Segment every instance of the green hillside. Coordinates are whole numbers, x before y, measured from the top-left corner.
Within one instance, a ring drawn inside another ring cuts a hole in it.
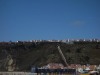
[[[88,64],[86,63],[91,64],[100,64],[100,42],[75,42],[71,44],[59,42],[35,42],[37,43],[33,42],[21,42],[17,43],[13,42],[5,43],[1,42],[0,45],[0,70],[4,71],[6,70],[6,66],[8,66],[6,62],[7,60],[7,56],[10,55],[14,61],[15,67],[17,68],[16,70],[22,71],[26,71],[30,70],[32,66],[41,66],[45,65],[49,63],[61,63],[65,65],[65,64],[62,59],[57,48],[57,45],[59,45],[69,65],[70,64]]]

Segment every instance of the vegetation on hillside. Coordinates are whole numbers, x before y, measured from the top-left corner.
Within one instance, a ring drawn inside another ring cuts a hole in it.
[[[75,42],[72,44],[65,43],[59,42],[21,42],[17,43],[12,42],[8,43],[0,43],[0,70],[1,70],[5,71],[6,70],[6,66],[8,66],[7,63],[7,56],[10,55],[11,55],[11,56],[14,61],[15,66],[17,69],[15,70],[24,71],[31,70],[29,69],[33,66],[41,66],[45,65],[49,63],[61,63],[65,65],[65,64],[62,59],[57,48],[57,44],[58,45],[60,46],[63,53],[69,65],[70,64],[88,64],[86,63],[91,64],[100,64],[100,42]]]

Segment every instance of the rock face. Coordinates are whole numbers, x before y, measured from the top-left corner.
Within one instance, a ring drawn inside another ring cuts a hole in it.
[[[0,66],[1,71],[14,71],[15,69],[15,64],[14,60],[13,60],[11,55],[9,55],[6,57],[2,60],[1,59]],[[3,56],[2,55],[2,57],[3,57]]]
[[[100,42],[75,42],[71,44],[59,42],[17,42],[19,43],[11,42],[1,42],[0,45],[0,71],[28,71],[30,70],[32,66],[41,66],[45,65],[49,63],[61,63],[65,65],[61,57],[57,48],[57,45],[60,45],[62,51],[69,65],[70,64],[88,64],[86,63],[91,64],[100,64]]]
[[[15,70],[15,66],[13,65],[15,65],[14,61],[11,56],[10,54],[7,58],[6,69],[8,71],[14,71]]]

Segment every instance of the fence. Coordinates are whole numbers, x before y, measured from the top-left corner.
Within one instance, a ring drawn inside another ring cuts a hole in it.
[[[0,75],[75,75],[73,74],[68,74],[64,73],[60,74],[56,73],[31,73],[27,72],[29,73],[25,72],[0,72]]]
[[[36,73],[26,72],[0,72],[0,75],[38,75]]]

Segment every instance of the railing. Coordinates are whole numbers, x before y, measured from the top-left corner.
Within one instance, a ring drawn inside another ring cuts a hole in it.
[[[0,72],[0,75],[38,75],[36,73],[26,72]]]
[[[74,74],[68,73],[70,74],[66,73],[61,73],[63,74],[57,73],[37,73],[25,72],[0,72],[0,75],[76,75]]]

